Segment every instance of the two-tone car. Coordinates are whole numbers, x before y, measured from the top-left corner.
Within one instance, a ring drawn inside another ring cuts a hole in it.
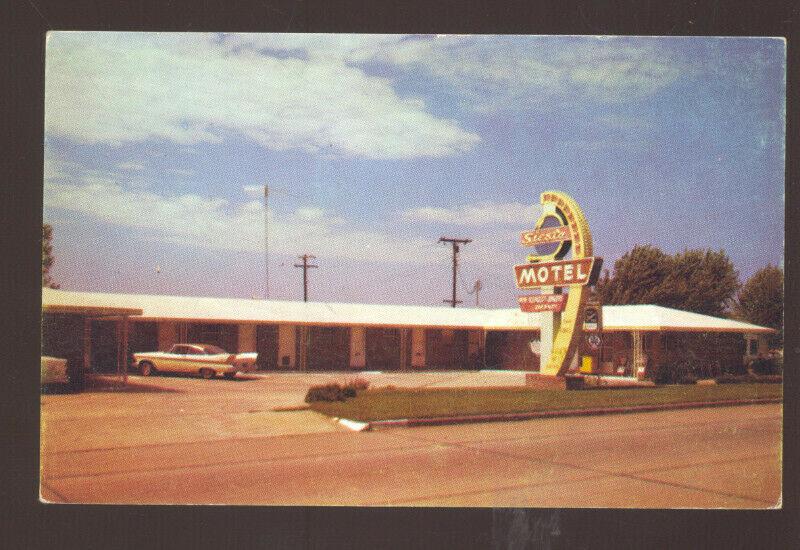
[[[148,376],[154,373],[179,373],[198,374],[204,378],[210,379],[222,374],[225,378],[232,379],[240,372],[244,373],[256,370],[257,353],[246,353],[232,354],[217,346],[206,344],[182,344],[174,344],[169,351],[133,353],[134,363],[142,376]]]

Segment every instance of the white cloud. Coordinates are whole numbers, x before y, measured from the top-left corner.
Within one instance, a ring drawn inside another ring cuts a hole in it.
[[[540,208],[538,204],[525,204],[517,202],[503,203],[486,201],[476,204],[461,205],[451,208],[429,207],[421,207],[409,209],[399,213],[399,217],[408,221],[424,223],[438,223],[469,226],[511,225],[524,225],[536,220]]]
[[[123,162],[125,163],[120,163],[116,165],[117,169],[132,171],[140,171],[145,169],[144,165],[140,163],[130,162]]]
[[[260,201],[254,200],[235,205],[222,198],[190,194],[167,196],[140,189],[128,189],[108,178],[85,175],[71,180],[80,183],[66,183],[55,178],[45,182],[44,208],[82,214],[99,221],[138,230],[140,238],[215,250],[261,252],[264,248],[264,210]],[[365,228],[321,208],[305,207],[288,214],[277,215],[271,212],[269,224],[270,250],[277,253],[295,254],[299,251],[309,251],[332,258],[400,263],[425,263],[436,257],[433,239],[406,235],[398,239],[398,232]]]
[[[156,138],[187,144],[222,141],[228,132],[243,134],[271,150],[298,149],[380,159],[449,156],[469,149],[480,140],[477,135],[466,131],[453,121],[437,118],[427,112],[422,101],[398,97],[387,79],[367,76],[362,70],[345,63],[341,56],[312,56],[306,59],[274,57],[243,48],[237,50],[209,35],[196,34],[90,33],[55,32],[48,36],[46,70],[45,117],[46,134],[86,143],[104,142],[114,144]],[[340,40],[340,51],[355,48],[344,43],[358,41],[357,36]]]
[[[305,58],[345,60],[351,62],[373,59],[378,53],[408,40],[409,35],[345,34],[281,33],[269,34],[254,34],[242,33],[222,35],[222,45],[230,50],[245,48],[269,52],[280,52],[285,55]]]
[[[640,99],[675,81],[685,68],[683,62],[672,57],[654,44],[642,40],[636,47],[614,39],[597,40],[590,37],[487,37],[441,36],[407,40],[375,53],[376,58],[398,66],[421,69],[460,93],[463,107],[480,111],[492,111],[508,108],[518,109],[537,104],[546,99],[563,95],[584,97],[598,102],[613,103]]]
[[[264,190],[264,186],[258,185],[244,185],[243,188],[244,193],[250,196],[254,196],[258,197],[263,196]]]

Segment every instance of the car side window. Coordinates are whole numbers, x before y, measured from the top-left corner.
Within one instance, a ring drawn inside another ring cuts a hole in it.
[[[201,350],[199,350],[193,347],[187,347],[185,352],[189,355],[202,355],[205,353]]]
[[[184,346],[176,346],[178,345],[174,346],[173,347],[171,351],[172,354],[177,354],[182,355],[186,354],[186,350]]]

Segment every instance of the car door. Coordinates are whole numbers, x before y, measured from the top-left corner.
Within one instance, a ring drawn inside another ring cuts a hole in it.
[[[207,356],[203,350],[196,346],[185,346],[186,352],[184,360],[180,362],[182,372],[191,373],[196,373],[208,363]]]
[[[186,357],[186,346],[180,345],[174,345],[171,350],[168,351],[161,360],[163,365],[159,370],[166,372],[178,372],[182,369],[184,361]]]

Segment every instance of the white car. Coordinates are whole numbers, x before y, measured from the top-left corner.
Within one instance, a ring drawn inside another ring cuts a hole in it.
[[[138,368],[142,376],[148,376],[154,372],[169,373],[194,373],[199,374],[204,378],[214,378],[220,373],[226,378],[234,378],[237,372],[249,372],[256,369],[257,353],[247,353],[231,354],[217,346],[205,344],[175,344],[168,352],[157,351],[153,352],[133,353],[134,363]]]
[[[52,386],[54,385],[69,386],[71,383],[66,359],[47,356],[41,356],[41,386]]]

